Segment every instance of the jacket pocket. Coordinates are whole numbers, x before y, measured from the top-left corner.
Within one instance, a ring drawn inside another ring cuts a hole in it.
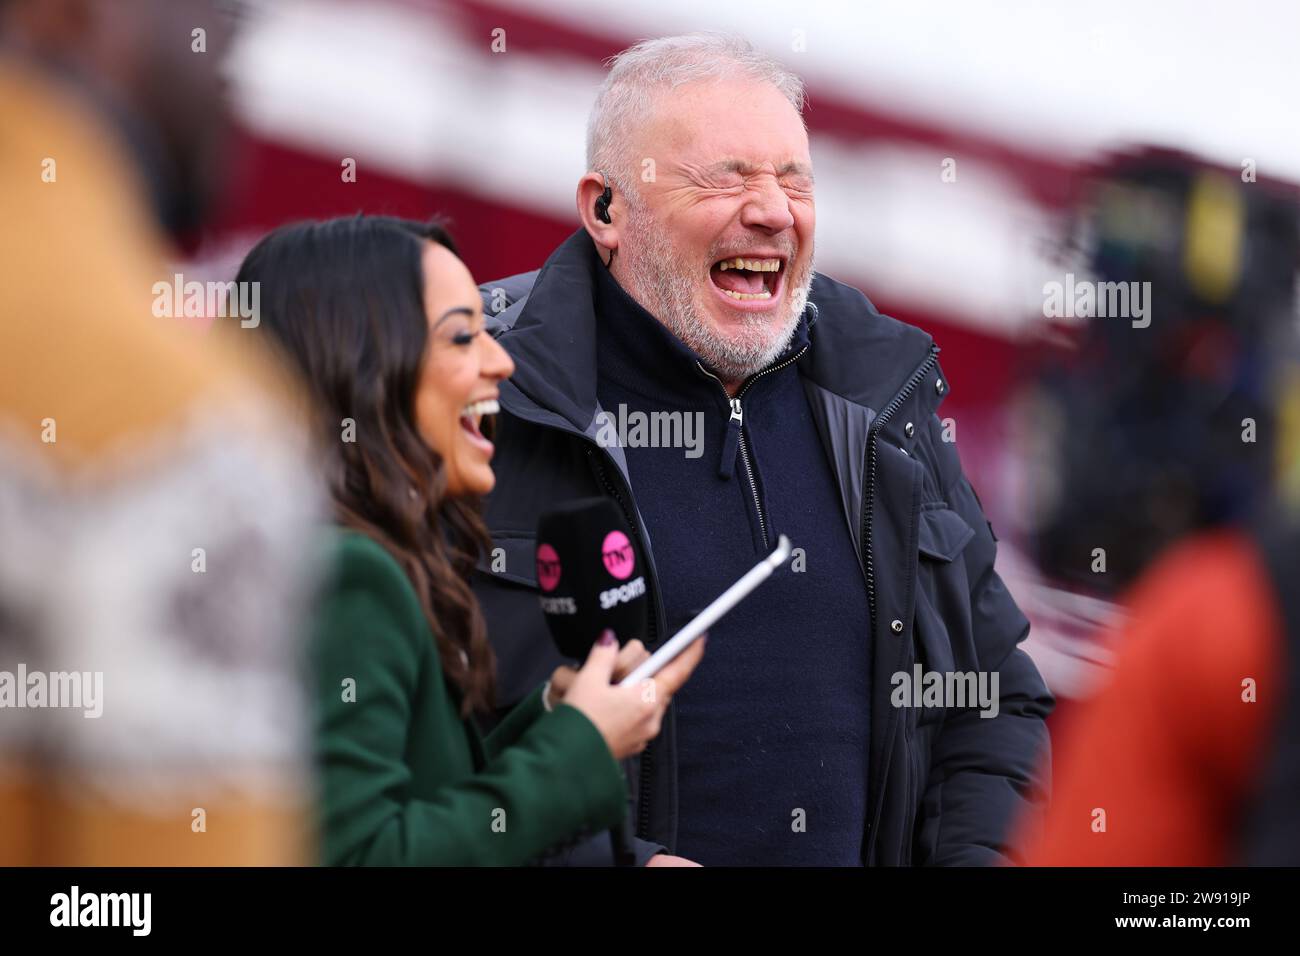
[[[945,507],[923,507],[920,514],[920,523],[918,531],[918,549],[921,555],[934,561],[949,562],[956,558],[974,536],[975,532],[957,512]]]
[[[489,640],[497,657],[497,720],[524,699],[549,677],[556,666],[565,662],[553,644],[538,603],[535,554],[535,533],[493,532],[488,554],[481,555],[470,581],[483,613]],[[490,727],[493,721],[483,721]]]
[[[950,673],[958,668],[958,662],[966,658],[962,648],[973,647],[969,585],[965,563],[960,558],[963,550],[974,537],[974,531],[957,512],[942,506],[922,507],[918,531],[918,560],[914,631],[917,660],[926,672]],[[927,725],[941,721],[946,713],[942,707],[923,707],[915,718],[918,724]]]
[[[489,552],[480,556],[476,569],[486,576],[533,589],[537,589],[536,558],[536,534],[523,532],[498,532],[493,534]]]

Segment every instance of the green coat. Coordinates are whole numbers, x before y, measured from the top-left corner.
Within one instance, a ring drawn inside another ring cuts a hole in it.
[[[614,827],[626,813],[625,778],[599,731],[578,709],[562,704],[549,713],[543,708],[540,687],[486,737],[459,716],[457,696],[444,679],[434,640],[413,587],[400,565],[383,547],[365,535],[341,529],[333,534],[335,562],[320,608],[311,654],[316,705],[315,754],[319,774],[322,858],[327,865],[522,865],[577,835]]]

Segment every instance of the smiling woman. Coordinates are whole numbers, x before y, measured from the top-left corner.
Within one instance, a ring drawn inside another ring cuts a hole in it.
[[[429,342],[425,352],[425,363],[414,401],[417,424],[424,439],[442,454],[447,472],[447,490],[450,495],[485,494],[493,488],[494,478],[489,463],[495,448],[480,429],[485,415],[494,415],[499,409],[497,382],[513,372],[513,362],[485,331],[477,288],[467,268],[448,245],[444,234],[442,242],[426,242],[421,256],[424,276],[438,276],[438,282],[426,281],[424,293],[425,313],[430,317]]]
[[[657,694],[610,684],[646,656],[637,641],[620,651],[613,639],[597,644],[583,669],[557,668],[548,690],[538,688],[487,737],[480,734],[473,716],[493,707],[494,665],[481,610],[467,584],[485,542],[477,498],[493,488],[492,446],[484,425],[498,410],[498,388],[514,364],[485,329],[478,289],[441,226],[377,217],[358,217],[283,227],[262,240],[247,257],[237,279],[262,288],[261,334],[266,333],[305,379],[314,404],[324,475],[338,525],[330,546],[332,572],[320,602],[311,653],[316,707],[316,763],[320,778],[323,859],[331,864],[524,864],[553,847],[620,822],[626,811],[625,786],[618,760],[639,751],[657,734],[666,702],[689,674],[698,655],[659,675]]]
[[[262,290],[262,326],[302,375],[314,401],[328,488],[340,523],[375,537],[416,583],[426,615],[447,633],[438,645],[443,669],[462,694],[464,712],[483,707],[492,694],[491,656],[484,629],[464,579],[483,540],[475,506],[461,497],[491,489],[490,451],[467,407],[485,397],[496,397],[496,383],[513,371],[509,358],[486,336],[481,336],[482,317],[474,285],[443,227],[372,216],[286,226],[266,237],[248,255],[236,281],[259,284]]]

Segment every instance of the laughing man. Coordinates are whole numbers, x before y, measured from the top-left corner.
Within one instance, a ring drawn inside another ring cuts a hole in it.
[[[694,35],[644,41],[615,58],[589,118],[586,172],[577,185],[579,228],[536,272],[484,285],[485,300],[500,307],[497,330],[518,371],[502,388],[495,489],[485,513],[508,572],[480,574],[478,584],[502,670],[502,704],[510,704],[560,664],[537,609],[530,532],[540,513],[567,499],[603,494],[618,500],[650,559],[653,645],[670,635],[770,550],[782,532],[800,549],[790,564],[710,630],[709,654],[674,702],[665,731],[631,770],[639,860],[650,864],[761,865],[990,864],[1008,861],[1007,823],[1044,799],[1043,762],[1052,697],[1020,644],[1029,625],[994,570],[995,539],[935,412],[949,389],[929,334],[881,315],[860,291],[814,272],[815,191],[800,79],[738,37]],[[919,664],[932,671],[998,672],[998,716],[982,720],[978,709],[891,707],[891,675]],[[704,414],[703,452],[598,441],[599,424],[621,412]]]

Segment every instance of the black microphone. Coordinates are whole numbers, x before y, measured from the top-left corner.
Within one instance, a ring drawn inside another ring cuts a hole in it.
[[[598,497],[576,500],[542,516],[538,525],[536,557],[540,602],[555,644],[563,656],[581,662],[604,630],[612,629],[621,644],[634,639],[646,641],[648,628],[648,596],[644,560],[623,514],[611,498]]]
[[[648,629],[648,601],[644,558],[620,509],[610,498],[599,497],[576,500],[541,516],[537,529],[536,564],[541,606],[554,641],[562,656],[582,662],[602,632],[610,628],[622,644],[634,639],[646,642]],[[625,815],[622,826],[609,831],[616,865],[635,865],[629,815]]]

